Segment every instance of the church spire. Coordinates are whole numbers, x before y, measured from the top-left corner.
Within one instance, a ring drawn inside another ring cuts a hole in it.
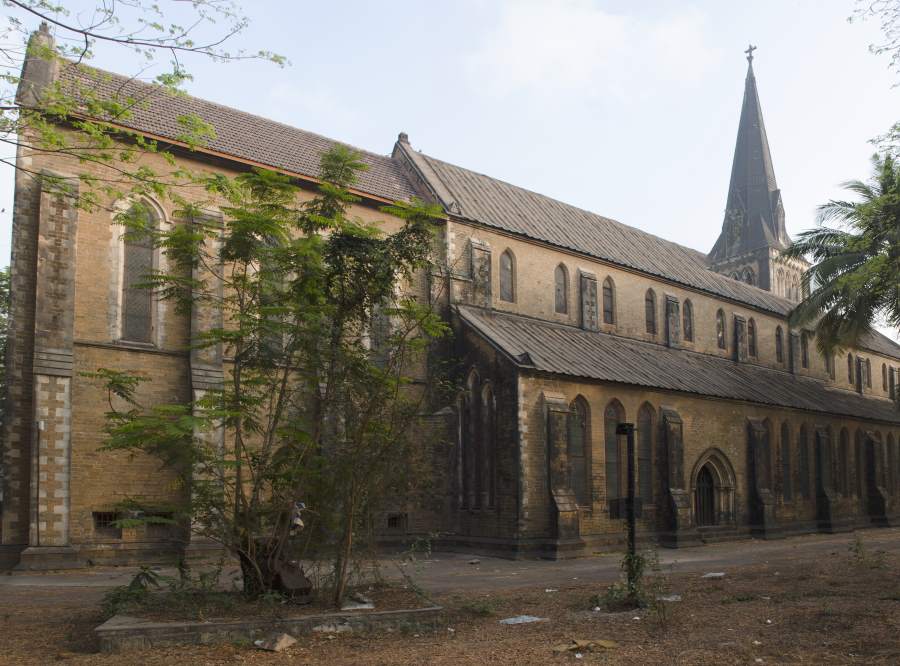
[[[764,248],[785,249],[791,242],[784,225],[784,214],[780,191],[777,186],[760,104],[753,64],[755,46],[750,45],[746,51],[748,63],[744,94],[722,231],[709,256],[710,261],[714,264]]]

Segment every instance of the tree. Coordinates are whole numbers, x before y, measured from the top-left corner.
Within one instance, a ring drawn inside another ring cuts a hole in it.
[[[9,320],[10,278],[10,269],[8,266],[0,270],[0,424],[4,422],[5,410],[6,380],[6,353],[8,334]]]
[[[77,165],[97,167],[79,172],[76,205],[87,210],[129,194],[152,191],[158,194],[193,181],[190,173],[177,167],[169,147],[123,126],[137,108],[152,103],[154,96],[181,94],[181,86],[191,78],[184,59],[195,54],[222,62],[255,57],[283,64],[285,59],[266,50],[253,53],[226,50],[225,45],[250,24],[232,0],[199,0],[159,3],[152,0],[100,1],[89,11],[69,11],[72,3],[43,0],[6,0],[7,24],[0,32],[4,46],[0,50],[0,142],[15,149],[15,154],[0,155],[0,162],[32,177],[51,178],[31,171],[24,158],[63,156]],[[153,77],[153,94],[142,98],[102,85],[109,76],[88,66],[98,45],[136,54],[145,63],[133,78],[138,78],[168,55],[168,66]],[[201,145],[214,135],[214,129],[200,117],[187,115],[177,119],[182,131],[181,140],[191,146]],[[36,86],[23,82],[21,74],[26,61],[40,61],[56,75]],[[162,154],[171,168],[165,172],[155,171],[139,158],[146,153]],[[78,67],[81,83],[60,74]],[[40,32],[30,34],[32,22],[42,21]],[[71,184],[59,179],[58,186],[73,191]],[[166,20],[175,15],[179,21]]]
[[[185,222],[167,230],[147,229],[139,208],[121,214],[130,235],[147,237],[166,254],[171,271],[151,274],[146,284],[185,310],[209,307],[224,314],[220,322],[204,331],[196,344],[198,349],[220,349],[228,361],[224,386],[186,404],[141,405],[138,396],[142,377],[101,369],[93,375],[103,380],[110,396],[107,449],[151,454],[176,471],[184,489],[180,510],[196,534],[215,540],[240,561],[246,593],[251,596],[278,589],[291,561],[329,558],[334,602],[342,601],[354,557],[368,541],[373,517],[391,497],[405,497],[416,488],[416,468],[424,452],[413,435],[425,393],[411,382],[423,373],[424,354],[430,342],[447,334],[445,323],[427,306],[407,294],[430,264],[433,224],[441,209],[417,203],[386,207],[385,211],[404,222],[397,232],[386,234],[380,226],[352,218],[348,212],[355,198],[348,190],[364,165],[357,154],[340,146],[322,156],[319,196],[298,204],[297,186],[287,177],[261,170],[228,179],[217,175],[206,182],[212,197],[225,204],[221,222],[202,216],[200,206],[184,203],[179,215]],[[224,432],[219,445],[210,440],[209,432]]]
[[[900,161],[888,154],[873,156],[871,182],[853,181],[844,184],[844,188],[858,197],[857,201],[832,200],[818,209],[819,227],[802,232],[796,241],[784,254],[789,257],[810,257],[814,263],[804,276],[805,291],[809,294],[791,313],[791,323],[801,325],[815,321],[817,329],[817,345],[822,352],[830,355],[834,350],[857,345],[862,335],[871,331],[876,321],[883,320],[891,327],[900,327]],[[827,226],[834,221],[838,226]]]

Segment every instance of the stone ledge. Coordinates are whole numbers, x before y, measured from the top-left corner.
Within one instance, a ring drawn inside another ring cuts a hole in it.
[[[424,608],[407,610],[337,612],[301,616],[297,618],[163,622],[122,615],[116,615],[95,629],[101,651],[107,653],[174,645],[211,644],[250,641],[263,637],[273,632],[282,632],[297,636],[308,633],[323,625],[338,631],[394,630],[436,626],[444,609],[438,605]]]

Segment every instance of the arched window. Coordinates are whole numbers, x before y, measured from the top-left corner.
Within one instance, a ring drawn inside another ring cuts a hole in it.
[[[847,361],[848,381],[851,385],[854,383],[854,367],[852,354],[848,353],[847,357]]]
[[[802,367],[808,369],[809,367],[809,352],[808,335],[806,331],[802,331],[800,336],[801,350],[801,361]]]
[[[828,352],[823,355],[823,360],[825,365],[826,371],[828,375],[832,380],[835,379],[835,363],[834,356]]]
[[[481,410],[482,416],[482,457],[480,469],[481,473],[481,482],[482,504],[490,508],[496,506],[496,483],[497,451],[496,430],[495,401],[491,384],[486,384],[482,392]]]
[[[887,368],[886,364],[883,363],[881,367],[882,379],[882,390],[886,392],[888,391],[888,387]]]
[[[638,414],[637,430],[638,448],[638,493],[644,505],[649,505],[653,503],[653,468],[654,432],[655,414],[654,410],[650,405],[645,403],[641,408]]]
[[[514,257],[511,251],[508,249],[501,254],[500,261],[500,299],[507,302],[515,302],[515,264]]]
[[[568,277],[566,268],[563,264],[559,264],[556,268],[554,273],[555,293],[555,312],[561,314],[566,314],[568,311]]]
[[[837,479],[839,486],[840,493],[845,496],[850,496],[849,457],[849,434],[846,428],[841,430],[839,448],[838,454],[839,464]]]
[[[606,407],[604,412],[605,458],[606,494],[608,505],[612,512],[612,502],[621,498],[622,488],[620,482],[622,475],[619,439],[616,433],[616,429],[619,423],[625,420],[624,410],[618,401],[614,400]]]
[[[577,504],[582,507],[589,507],[591,501],[590,472],[589,468],[590,452],[589,408],[584,398],[579,396],[570,406],[570,416],[568,424],[568,434],[567,451],[570,485],[575,495]]]
[[[868,388],[872,388],[872,371],[871,360],[867,358],[865,361],[866,385]]]
[[[855,434],[854,449],[854,463],[855,469],[856,495],[859,499],[863,497],[863,490],[865,486],[865,467],[863,443],[863,436],[861,430],[857,429]]]
[[[808,434],[806,426],[802,425],[800,429],[798,450],[799,448],[799,479],[798,490],[804,499],[809,499],[810,495],[810,462],[809,453]]]
[[[147,202],[140,201],[133,204],[122,216],[125,225],[122,279],[121,308],[121,339],[126,341],[148,343],[153,342],[153,295],[150,289],[145,288],[140,285],[146,283],[153,270],[153,258],[154,252],[151,231],[157,228],[157,217]]]
[[[691,301],[686,299],[684,302],[682,311],[683,325],[683,335],[685,341],[692,342],[694,338],[693,333],[693,313]]]
[[[753,318],[749,318],[747,325],[747,334],[749,355],[753,357],[757,357],[757,345],[756,326]]]
[[[657,331],[656,302],[656,298],[655,293],[652,289],[648,289],[645,295],[645,316],[646,332],[651,335],[656,335]]]
[[[894,449],[894,435],[888,432],[887,443],[887,470],[888,492],[892,495],[897,492],[897,453]]]
[[[781,480],[782,497],[784,501],[791,501],[793,493],[791,474],[792,467],[791,463],[790,430],[788,423],[784,422],[781,428]]]
[[[776,330],[775,345],[776,355],[776,359],[778,363],[784,363],[784,350],[783,331],[781,326],[777,326]]]
[[[897,374],[895,368],[891,367],[889,370],[889,395],[891,399],[896,399],[896,382],[895,377]]]
[[[721,309],[716,312],[716,326],[717,344],[720,349],[727,349],[726,324],[724,312]]]
[[[480,438],[483,428],[481,417],[481,384],[477,371],[473,370],[469,374],[461,403],[460,424],[460,446],[461,506],[474,509],[479,503]]]
[[[614,285],[611,278],[607,277],[604,281],[602,286],[603,312],[603,322],[606,324],[615,324],[615,294]]]

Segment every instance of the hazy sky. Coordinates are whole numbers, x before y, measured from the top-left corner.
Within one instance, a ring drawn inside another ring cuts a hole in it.
[[[839,182],[869,175],[870,139],[898,120],[900,75],[887,70],[887,59],[869,54],[868,45],[881,37],[876,23],[848,23],[853,0],[727,2],[546,0],[361,1],[255,0],[242,3],[253,24],[238,42],[251,49],[267,48],[287,56],[293,64],[283,69],[263,62],[216,64],[197,58],[187,63],[196,80],[188,85],[190,93],[382,153],[389,153],[398,131],[407,131],[414,147],[441,159],[529,188],[706,252],[712,247],[721,227],[747,64],[743,52],[749,41],[758,46],[754,64],[777,180],[783,196],[789,233],[814,225],[815,207],[840,193]],[[12,192],[11,173],[0,173],[1,261],[8,257]],[[138,65],[116,50],[100,48],[93,64],[129,75]]]

